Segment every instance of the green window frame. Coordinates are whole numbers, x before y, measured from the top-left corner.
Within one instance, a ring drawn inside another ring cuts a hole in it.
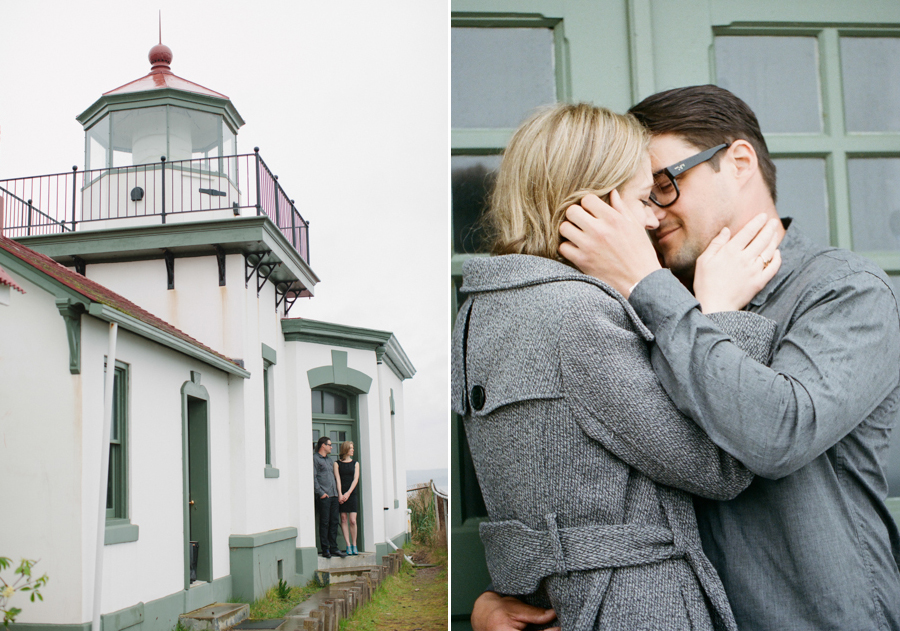
[[[128,468],[127,464],[128,444],[127,400],[128,386],[128,373],[126,365],[116,361],[114,379],[112,415],[109,442],[109,460],[106,511],[107,522],[114,520],[128,519],[127,503],[128,499]]]
[[[274,466],[273,399],[274,396],[273,369],[277,362],[277,355],[275,350],[262,343],[263,375],[264,425],[265,467],[264,473],[266,478],[277,478],[280,474],[279,470]]]
[[[107,485],[105,545],[137,541],[139,530],[137,525],[131,523],[129,509],[130,491],[129,468],[129,453],[130,449],[129,428],[130,372],[128,364],[116,360],[114,370],[112,411],[109,441],[109,456]],[[104,360],[104,377],[107,370],[107,364]]]

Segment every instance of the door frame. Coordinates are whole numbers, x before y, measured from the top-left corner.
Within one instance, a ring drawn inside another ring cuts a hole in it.
[[[190,371],[191,380],[184,383],[181,389],[182,407],[183,496],[183,525],[184,585],[185,590],[190,589],[190,549],[191,533],[190,500],[191,496],[189,428],[193,419],[196,430],[200,430],[205,444],[201,448],[205,453],[206,469],[205,482],[199,482],[204,488],[199,490],[208,498],[206,512],[207,519],[202,534],[198,539],[201,543],[198,564],[198,580],[205,580],[211,583],[213,579],[211,485],[210,466],[211,462],[210,433],[210,404],[208,390],[200,384],[200,372]],[[191,409],[205,409],[204,419],[193,418]],[[204,569],[205,578],[201,579],[200,574],[201,565]],[[202,408],[195,407],[202,402]]]

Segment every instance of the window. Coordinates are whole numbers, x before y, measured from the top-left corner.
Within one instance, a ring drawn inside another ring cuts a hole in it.
[[[129,395],[130,389],[128,365],[117,361],[114,369],[112,407],[109,442],[109,459],[107,487],[105,545],[138,541],[139,527],[131,523],[129,511],[129,486],[128,466],[129,444]],[[104,363],[104,375],[107,368]]]
[[[461,263],[469,256],[488,253],[490,245],[485,238],[481,221],[500,162],[500,155],[516,127],[533,111],[540,106],[553,103],[564,96],[561,65],[564,38],[560,20],[541,18],[500,18],[489,20],[454,17],[451,32],[451,82],[453,262],[454,285],[459,288]],[[455,295],[454,313],[461,296]]]
[[[263,393],[265,468],[265,478],[279,478],[279,471],[274,465],[274,413],[273,374],[277,359],[276,350],[262,343],[263,375]]]
[[[127,472],[127,389],[127,370],[124,364],[116,362],[114,378],[112,416],[110,431],[108,480],[106,513],[107,521],[127,519],[127,491],[128,487]]]

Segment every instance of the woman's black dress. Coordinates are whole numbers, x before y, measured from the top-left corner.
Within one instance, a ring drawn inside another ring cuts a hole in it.
[[[356,461],[344,462],[339,460],[338,464],[341,483],[341,489],[343,494],[352,485],[355,473]],[[359,481],[356,486],[345,503],[339,505],[339,509],[341,513],[354,513],[358,512],[358,499]]]

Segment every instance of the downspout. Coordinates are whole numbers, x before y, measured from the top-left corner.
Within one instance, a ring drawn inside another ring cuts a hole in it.
[[[109,440],[111,424],[115,370],[117,334],[118,324],[114,322],[109,324],[109,345],[106,366],[104,401],[103,428],[101,438],[101,458],[96,550],[92,631],[101,631],[101,594],[105,537],[106,507],[108,489],[109,461]]]
[[[382,482],[384,510],[383,515],[383,529],[385,540],[389,540],[389,517],[390,511],[393,507],[393,501],[394,493],[392,489],[392,472],[390,468],[393,457],[393,453],[388,459],[388,454],[392,447],[390,443],[390,434],[385,422],[383,389],[384,385],[383,372],[384,368],[383,357],[385,349],[382,345],[376,349],[376,357],[377,361],[376,368],[378,400],[379,427],[381,436],[382,448]]]

